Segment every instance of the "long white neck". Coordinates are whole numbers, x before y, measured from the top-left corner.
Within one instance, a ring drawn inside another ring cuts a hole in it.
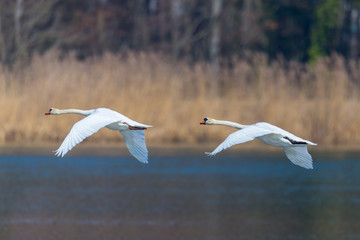
[[[87,116],[93,113],[94,112],[93,108],[92,110],[88,110],[72,109],[57,109],[57,111],[53,113],[58,115],[63,114],[78,114],[82,115]]]
[[[246,127],[247,127],[247,125],[243,125],[238,123],[232,122],[230,121],[218,120],[213,119],[211,125],[221,125],[230,127],[238,129],[242,129]]]

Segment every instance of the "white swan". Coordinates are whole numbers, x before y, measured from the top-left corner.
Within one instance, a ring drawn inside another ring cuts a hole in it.
[[[135,158],[141,162],[146,163],[148,162],[148,151],[145,142],[144,130],[151,126],[136,122],[117,112],[106,108],[100,108],[88,110],[68,109],[61,110],[56,108],[51,108],[44,114],[47,115],[74,114],[79,114],[87,117],[74,124],[72,128],[68,134],[55,154],[62,157],[76,145],[89,136],[95,133],[102,128],[106,127],[112,130],[118,130],[122,135],[129,151]]]
[[[307,150],[307,145],[318,145],[314,143],[306,140],[305,140],[294,135],[280,128],[265,122],[261,122],[251,125],[244,125],[228,121],[218,120],[213,119],[209,118],[205,118],[200,124],[209,125],[222,125],[231,127],[236,128],[241,130],[235,132],[229,135],[214,151],[210,153],[205,153],[210,156],[214,156],[221,151],[230,147],[234,145],[250,141],[256,138],[269,145],[278,147],[282,147],[286,155],[290,161],[296,165],[303,167],[307,169],[313,169],[312,160],[311,156]]]

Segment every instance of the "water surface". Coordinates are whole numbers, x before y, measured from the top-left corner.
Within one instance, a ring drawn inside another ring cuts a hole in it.
[[[242,153],[235,155],[220,154],[214,158],[181,155],[161,157],[151,156],[149,164],[142,164],[130,157],[116,156],[68,156],[64,158],[58,158],[51,156],[0,156],[0,239],[162,239],[283,239],[294,240],[323,239],[360,239],[360,153],[333,153],[313,154],[315,161],[314,170],[307,170],[291,164],[281,153]]]

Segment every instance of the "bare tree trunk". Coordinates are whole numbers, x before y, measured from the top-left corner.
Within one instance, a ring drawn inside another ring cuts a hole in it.
[[[250,34],[249,34],[251,30],[251,0],[244,0],[243,7],[241,15],[241,27],[240,25],[242,36],[242,45],[243,49],[246,49],[248,46],[250,42]]]
[[[15,62],[19,62],[17,63],[21,65],[26,62],[27,62],[26,51],[26,45],[23,40],[22,37],[22,27],[21,20],[24,11],[23,0],[16,0],[14,18],[14,25],[15,51],[16,51],[15,58]]]
[[[1,63],[5,63],[7,58],[7,52],[6,43],[5,41],[4,34],[2,26],[3,22],[2,24],[2,16],[0,11],[0,59]]]
[[[135,46],[133,47],[140,49],[145,49],[148,47],[149,41],[148,25],[146,15],[146,11],[145,6],[146,8],[146,2],[143,0],[137,0],[136,10],[135,15],[135,25],[133,41]]]
[[[172,56],[174,60],[178,59],[180,52],[181,45],[180,40],[180,28],[179,30],[180,23],[180,18],[182,14],[182,4],[181,0],[172,0],[171,9],[171,26],[172,26],[171,30],[172,50]]]
[[[211,22],[211,26],[210,33],[211,33],[210,46],[209,53],[210,51],[210,61],[212,69],[213,75],[212,87],[210,87],[210,91],[213,91],[213,95],[217,90],[220,94],[224,94],[225,86],[225,84],[223,80],[219,78],[219,58],[220,32],[220,22],[219,18],[222,8],[222,0],[212,0]]]
[[[217,76],[219,72],[219,55],[220,35],[220,23],[219,18],[222,8],[222,0],[212,0],[212,9],[211,18],[212,22],[211,29],[210,50],[210,61],[215,75]]]
[[[243,7],[241,11],[241,22],[240,26],[241,42],[241,48],[245,51],[255,45],[263,45],[263,29],[258,22],[261,17],[262,13],[261,0],[243,0]]]
[[[100,8],[97,13],[96,26],[96,30],[98,34],[98,45],[99,45],[97,49],[99,49],[100,52],[103,52],[105,48],[105,41],[106,37],[105,30],[105,21],[104,10],[101,8]]]
[[[15,41],[19,46],[21,43],[21,18],[23,14],[23,0],[16,0],[15,11],[14,15],[15,33]]]
[[[357,43],[358,39],[357,38],[359,28],[358,30],[359,11],[355,8],[357,7],[353,5],[351,10],[350,23],[350,43],[349,47],[350,57],[352,59],[356,59],[358,54],[358,48]]]
[[[157,19],[158,31],[160,40],[159,43],[160,49],[168,49],[171,43],[170,43],[166,40],[167,38],[166,36],[168,32],[167,28],[168,22],[167,15],[168,17],[168,11],[167,4],[166,4],[162,1],[157,1],[158,7],[157,5],[158,17],[155,19]]]

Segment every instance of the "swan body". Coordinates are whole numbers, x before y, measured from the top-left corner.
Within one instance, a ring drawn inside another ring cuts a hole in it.
[[[287,157],[290,161],[296,165],[309,169],[313,169],[312,158],[310,154],[308,153],[307,148],[308,145],[317,145],[310,141],[301,138],[278,127],[265,122],[261,122],[251,125],[244,125],[228,121],[218,120],[209,118],[205,118],[200,124],[209,125],[221,125],[241,129],[231,134],[212,152],[207,154],[210,156],[214,156],[221,151],[226,149],[234,145],[250,141],[256,138],[265,143],[272,146],[278,147],[282,147]]]
[[[145,142],[144,130],[152,126],[148,125],[142,124],[130,119],[119,113],[110,109],[104,108],[100,108],[88,110],[70,109],[64,109],[50,108],[50,110],[44,114],[47,115],[74,114],[79,114],[86,117],[74,124],[72,128],[60,146],[55,152],[56,155],[62,157],[69,151],[79,143],[99,130],[104,127],[114,130],[120,131],[124,139],[126,145],[129,151],[135,158],[141,162],[146,163],[148,162],[148,151]]]

